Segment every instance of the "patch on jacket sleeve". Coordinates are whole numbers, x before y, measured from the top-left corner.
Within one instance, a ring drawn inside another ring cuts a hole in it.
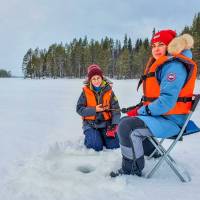
[[[171,82],[172,81],[176,80],[176,74],[174,73],[169,73],[167,76],[167,80]]]

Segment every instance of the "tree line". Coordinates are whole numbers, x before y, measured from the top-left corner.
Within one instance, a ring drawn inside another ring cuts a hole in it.
[[[11,76],[11,71],[7,71],[3,69],[0,69],[0,78],[10,78]]]
[[[63,44],[51,44],[48,49],[41,49],[37,48],[34,50],[30,48],[25,55],[23,59],[22,69],[23,71],[24,77],[37,78],[45,77],[56,78],[60,77],[81,78],[85,77],[88,65],[95,63],[101,66],[106,76],[119,79],[134,78],[138,78],[143,72],[146,63],[151,53],[150,48],[150,42],[147,37],[143,40],[140,38],[137,39],[134,45],[131,38],[126,35],[125,34],[123,42],[106,37],[98,41],[93,40],[88,41],[87,37],[76,39],[69,43]],[[200,12],[194,16],[193,22],[191,26],[186,26],[181,33],[190,33],[194,38],[193,57],[200,67]],[[155,28],[152,33],[152,36],[155,32]]]

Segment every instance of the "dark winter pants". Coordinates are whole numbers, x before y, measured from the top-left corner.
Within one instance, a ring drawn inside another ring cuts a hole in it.
[[[123,157],[122,167],[126,168],[126,166],[123,162],[127,160],[132,161],[136,164],[140,171],[144,168],[144,157],[143,140],[148,136],[152,136],[152,135],[149,129],[148,129],[143,121],[136,117],[126,117],[121,119],[118,129],[118,133],[121,150]],[[146,142],[147,147],[148,148],[149,143]]]
[[[91,148],[95,150],[95,151],[99,151],[103,150],[103,146],[104,146],[108,149],[112,149],[119,148],[119,140],[117,134],[115,138],[107,137],[106,134],[106,130],[105,128],[101,129],[97,129],[91,128],[84,131],[85,137],[85,139],[84,143],[87,148]]]

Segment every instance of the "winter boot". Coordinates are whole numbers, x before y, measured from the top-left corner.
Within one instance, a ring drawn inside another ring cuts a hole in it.
[[[135,160],[135,162],[133,166],[133,174],[137,174],[136,175],[141,177],[142,175],[142,171],[144,167],[145,162],[144,157],[144,155]]]
[[[123,156],[122,161],[122,168],[119,169],[115,172],[112,171],[110,174],[110,175],[112,178],[123,175],[136,175],[140,177],[142,176],[142,171],[144,167],[145,162],[144,157],[145,156],[142,156],[134,161]]]
[[[113,170],[110,174],[111,177],[115,177],[123,175],[130,175],[132,171],[133,164],[133,160],[127,158],[123,156],[122,159],[122,168],[121,168],[114,172]]]

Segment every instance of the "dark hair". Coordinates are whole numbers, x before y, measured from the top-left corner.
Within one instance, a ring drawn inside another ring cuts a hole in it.
[[[154,57],[152,55],[148,60],[146,65],[146,69],[147,69],[156,61]]]

